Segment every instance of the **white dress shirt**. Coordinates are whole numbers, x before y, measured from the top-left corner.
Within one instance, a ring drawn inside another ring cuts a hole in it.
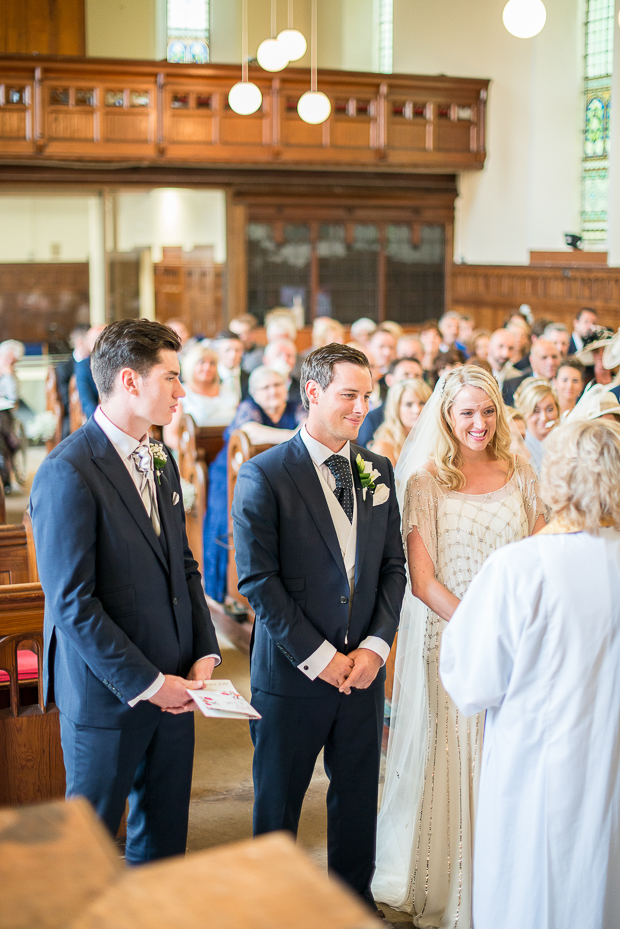
[[[350,587],[350,605],[354,594],[354,584],[357,528],[357,494],[353,493],[354,510],[352,522],[350,522],[334,493],[336,486],[335,478],[325,461],[333,455],[333,451],[312,437],[304,425],[299,434],[311,457],[321,484],[335,527]],[[337,652],[336,648],[326,639],[313,654],[297,666],[309,679],[314,680],[327,666]],[[378,654],[384,665],[390,651],[389,645],[380,637],[368,636],[360,643],[359,647],[368,649]],[[348,441],[338,453],[350,464],[350,443]]]
[[[221,362],[218,366],[218,375],[220,379],[222,389],[236,397],[237,403],[241,401],[242,390],[241,389],[241,368],[239,367],[232,369],[225,367]]]
[[[149,444],[149,437],[148,432],[139,440],[125,433],[114,424],[105,414],[99,404],[96,409],[93,417],[111,443],[126,467],[136,487],[140,500],[144,503],[141,493],[143,474],[136,465],[132,456],[140,444]],[[160,672],[152,685],[135,698],[128,702],[129,706],[133,707],[140,701],[149,699],[157,693],[165,682],[164,674]],[[159,515],[156,491],[152,499]],[[216,658],[216,665],[221,662],[217,655],[204,656]],[[151,471],[149,478],[154,481],[154,475]]]

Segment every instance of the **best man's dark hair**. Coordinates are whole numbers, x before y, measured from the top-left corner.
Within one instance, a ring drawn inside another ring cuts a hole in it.
[[[306,392],[306,384],[310,381],[316,381],[322,390],[326,390],[335,376],[334,369],[335,365],[347,363],[366,368],[370,373],[370,367],[368,359],[365,354],[355,348],[337,343],[331,343],[328,345],[317,349],[309,354],[304,361],[301,369],[300,384],[301,399],[305,410],[309,410],[309,402]]]
[[[112,394],[118,373],[125,368],[130,368],[143,377],[147,377],[150,371],[160,360],[160,351],[165,350],[176,352],[181,351],[182,343],[176,332],[169,327],[158,322],[144,319],[138,320],[129,320],[125,319],[114,322],[107,326],[98,337],[91,355],[91,371],[101,399],[106,399]]]

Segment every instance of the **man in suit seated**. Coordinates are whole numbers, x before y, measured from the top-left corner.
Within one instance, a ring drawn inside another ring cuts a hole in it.
[[[68,359],[58,365],[55,370],[57,387],[59,398],[63,406],[62,439],[70,433],[69,412],[69,385],[71,378],[75,372],[75,366],[89,356],[90,351],[86,343],[86,338],[90,328],[89,324],[80,324],[75,326],[70,335],[70,342],[72,349],[72,353]]]
[[[514,401],[514,394],[521,383],[528,377],[542,378],[551,381],[555,378],[560,362],[560,356],[555,344],[542,338],[538,338],[532,346],[530,353],[530,368],[518,377],[505,381],[502,393],[505,403],[512,406]]]
[[[584,307],[579,312],[573,321],[573,332],[571,337],[567,354],[572,355],[584,348],[584,341],[593,331],[597,325],[597,312],[594,308]]]
[[[213,346],[218,354],[218,373],[221,383],[221,389],[235,396],[238,403],[245,399],[249,396],[248,390],[249,374],[241,368],[241,362],[243,355],[243,344],[240,338],[233,332],[229,330],[222,330],[216,336],[213,342]]]
[[[406,379],[423,379],[423,369],[420,361],[416,357],[395,359],[391,364],[385,376],[387,390],[395,384]],[[376,431],[384,420],[385,412],[385,400],[381,405],[369,412],[363,422],[358,435],[358,444],[367,448],[372,440]]]
[[[179,380],[179,337],[165,325],[147,320],[123,320],[110,324],[98,338],[90,359],[101,402],[91,419],[48,454],[35,477],[30,500],[38,567],[45,598],[43,669],[45,698],[58,704],[68,797],[85,796],[114,836],[129,797],[126,859],[131,865],[185,852],[186,844],[194,746],[193,701],[187,690],[201,689],[220,660],[218,644],[208,610],[197,565],[188,547],[178,468],[170,452],[149,438],[150,427],[168,425],[184,391]]]

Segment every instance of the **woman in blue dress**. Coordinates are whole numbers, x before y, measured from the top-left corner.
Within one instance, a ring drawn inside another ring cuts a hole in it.
[[[228,550],[228,444],[230,437],[235,430],[244,429],[253,445],[278,444],[291,438],[305,417],[301,401],[287,401],[287,385],[282,374],[271,368],[260,366],[251,373],[249,381],[250,398],[241,402],[232,422],[224,434],[225,444],[209,468],[208,500],[204,531],[204,583],[206,595],[223,604],[226,593]]]

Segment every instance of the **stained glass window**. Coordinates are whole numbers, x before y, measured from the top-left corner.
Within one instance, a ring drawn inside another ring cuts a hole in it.
[[[614,0],[587,0],[586,6],[583,150],[581,231],[585,242],[596,243],[605,242],[607,237],[607,215],[610,117],[614,30]]]
[[[392,73],[393,69],[393,0],[378,0],[379,6],[379,72],[386,73]]]
[[[207,63],[209,59],[209,0],[167,0],[167,57],[169,61],[180,63]]]

